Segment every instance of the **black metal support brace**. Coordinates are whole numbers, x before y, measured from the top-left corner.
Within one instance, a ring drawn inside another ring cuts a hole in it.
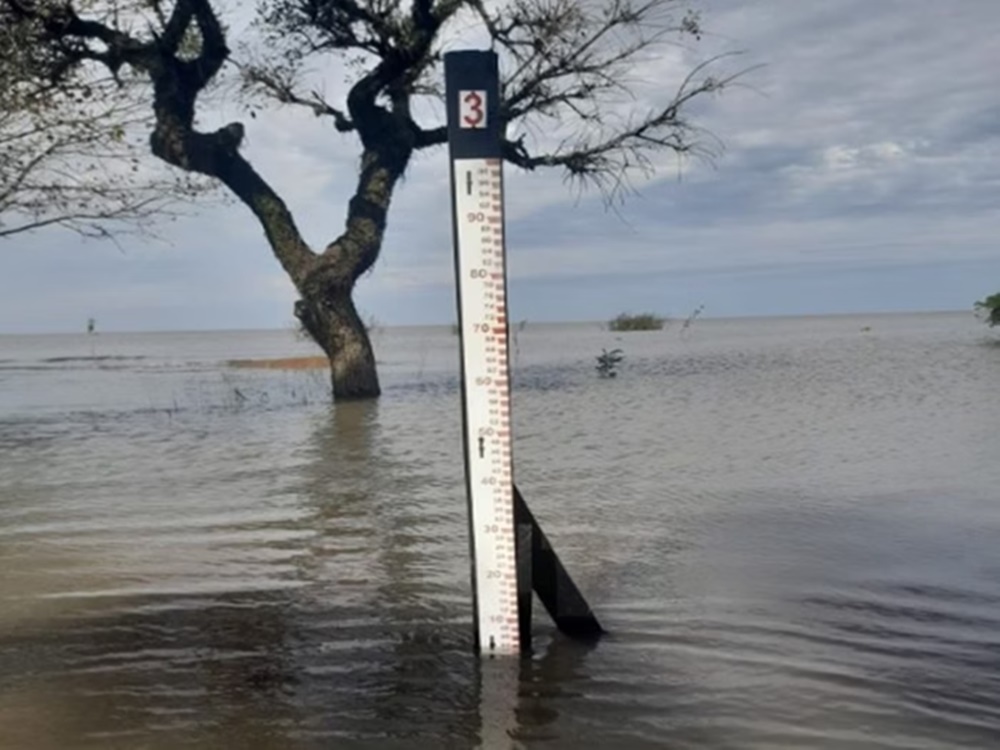
[[[532,590],[537,594],[543,605],[561,632],[578,639],[597,639],[604,631],[578,588],[562,564],[558,556],[525,502],[518,489],[514,486],[514,512],[517,547],[519,625],[521,645],[526,649],[530,648],[531,634]]]

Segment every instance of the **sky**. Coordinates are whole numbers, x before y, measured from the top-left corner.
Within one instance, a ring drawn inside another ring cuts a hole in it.
[[[700,305],[708,317],[970,309],[974,301],[1000,289],[1000,50],[996,45],[1000,6],[995,0],[753,0],[695,0],[707,33],[697,45],[666,48],[634,69],[637,110],[666,99],[693,64],[719,53],[742,52],[718,63],[720,72],[748,69],[739,86],[692,104],[688,117],[722,141],[725,148],[712,163],[661,158],[661,169],[616,211],[608,211],[598,193],[575,193],[556,172],[505,170],[510,317],[530,321],[607,320],[623,310],[684,317]],[[215,201],[159,229],[160,238],[125,237],[117,244],[86,240],[56,228],[0,241],[0,333],[80,331],[92,316],[103,331],[291,328],[295,294],[246,207]],[[448,323],[456,319],[446,150],[441,148],[417,156],[395,197],[381,260],[355,291],[362,315],[387,325]],[[309,113],[287,110],[263,112],[248,124],[244,154],[285,199],[312,247],[321,248],[339,233],[357,165],[357,141]],[[206,125],[242,117],[234,102],[224,99],[201,114]],[[334,96],[343,87],[341,70],[332,66],[315,74]],[[479,44],[456,31],[449,48]]]

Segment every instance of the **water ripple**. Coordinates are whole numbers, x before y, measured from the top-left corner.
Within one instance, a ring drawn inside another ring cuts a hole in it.
[[[481,662],[473,653],[456,339],[447,329],[378,333],[386,396],[377,404],[327,405],[323,374],[229,372],[223,360],[301,353],[279,335],[218,334],[3,341],[0,425],[0,748],[285,748],[352,747],[904,748],[915,750],[992,747],[1000,733],[1000,519],[995,347],[985,347],[964,319],[946,316],[891,316],[874,320],[700,321],[682,338],[674,332],[618,336],[594,327],[529,326],[519,332],[514,362],[517,483],[611,634],[596,646],[566,641],[537,611],[535,652],[525,660]],[[616,346],[627,355],[615,381],[595,377],[593,356]]]

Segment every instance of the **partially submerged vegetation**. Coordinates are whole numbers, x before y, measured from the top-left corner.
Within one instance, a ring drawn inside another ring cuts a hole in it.
[[[704,310],[704,303],[695,308],[689,316],[684,321],[681,328],[681,335],[683,337],[693,323]]]
[[[602,354],[597,356],[597,364],[596,368],[600,377],[605,378],[614,378],[617,374],[617,368],[623,358],[623,354],[621,349],[616,348],[609,352],[605,349],[602,349]]]
[[[330,367],[328,357],[320,356],[311,356],[309,357],[298,357],[267,359],[244,359],[230,360],[226,361],[227,366],[234,368],[273,369],[288,370],[306,370]]]
[[[609,331],[620,332],[662,330],[666,319],[653,313],[643,313],[634,315],[627,313],[621,313],[615,318],[608,322]]]
[[[1000,293],[996,293],[981,300],[976,302],[974,306],[977,314],[983,318],[985,323],[992,327],[1000,327]]]

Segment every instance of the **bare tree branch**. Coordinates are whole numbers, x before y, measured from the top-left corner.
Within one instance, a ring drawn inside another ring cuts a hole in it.
[[[630,191],[629,175],[636,172],[647,176],[654,171],[652,156],[667,151],[680,155],[693,155],[711,159],[722,143],[686,119],[683,114],[685,105],[697,97],[720,92],[743,76],[742,72],[719,78],[703,74],[718,58],[697,65],[685,79],[672,99],[664,106],[614,129],[604,128],[600,118],[595,122],[598,127],[570,142],[565,142],[549,153],[531,155],[522,139],[515,141],[506,140],[504,145],[505,159],[527,170],[543,167],[562,167],[569,180],[594,183],[601,190],[609,202],[621,198]]]
[[[59,225],[84,237],[98,239],[111,239],[129,233],[131,226],[143,234],[141,225],[136,223],[142,220],[150,220],[164,215],[164,210],[152,196],[140,202],[131,202],[127,206],[115,207],[104,207],[94,212],[72,211],[45,218],[27,219],[12,225],[0,224],[0,238],[6,238],[55,225]],[[115,222],[126,222],[126,226],[113,226]]]
[[[42,23],[30,21],[30,8],[0,4],[0,238],[57,225],[90,237],[113,237],[115,233],[155,234],[163,220],[176,216],[186,202],[209,198],[210,184],[187,174],[140,166],[140,144],[132,137],[139,128],[148,127],[151,120],[148,105],[135,96],[132,82],[72,74],[60,54],[44,54],[35,43],[46,30]]]
[[[528,145],[524,134],[505,142],[505,159],[522,168],[554,167],[563,169],[569,181],[596,185],[610,202],[629,193],[632,174],[649,175],[654,167],[653,155],[663,152],[712,158],[722,143],[687,119],[687,107],[693,99],[722,91],[746,72],[712,75],[709,71],[726,56],[719,56],[694,67],[668,101],[652,105],[646,113],[633,111],[622,120],[615,117],[622,100],[632,98],[635,89],[631,79],[637,65],[654,58],[663,48],[683,39],[701,39],[700,17],[674,0],[605,0],[601,2],[578,2],[574,0],[514,0],[491,11],[482,0],[469,0],[501,56],[503,75],[501,114],[508,130],[533,128],[539,120],[550,120],[563,132],[574,122],[576,132],[565,136],[561,142],[538,153]]]
[[[80,18],[71,6],[15,6],[21,0],[2,0],[7,8],[40,27],[43,39],[57,55],[57,69],[61,72],[73,69],[88,61],[98,61],[115,75],[124,63],[145,74],[153,86],[154,126],[150,141],[153,153],[172,166],[221,180],[257,216],[279,261],[292,278],[304,279],[316,257],[302,238],[284,202],[238,152],[244,134],[241,123],[230,124],[211,133],[199,132],[194,126],[196,99],[217,74],[229,54],[222,27],[208,0],[176,0],[162,32],[143,39],[97,20]],[[195,28],[201,40],[195,55],[180,54],[181,39]]]
[[[423,122],[421,102],[440,104],[442,51],[474,26],[489,37],[502,71],[500,114],[505,133],[504,158],[527,171],[549,166],[563,171],[571,181],[599,186],[609,203],[631,190],[630,179],[653,172],[659,153],[712,157],[722,144],[690,120],[691,103],[729,88],[740,74],[714,72],[721,58],[702,63],[665,95],[642,88],[635,78],[645,69],[665,70],[662,54],[701,37],[700,18],[678,0],[261,0],[257,21],[237,49],[240,95],[303,109],[331,120],[336,132],[355,134],[360,142],[359,165],[343,228],[319,254],[306,245],[285,202],[241,154],[245,126],[237,121],[208,133],[196,127],[196,110],[231,58],[228,38],[211,0],[0,0],[0,10],[34,35],[33,49],[44,73],[37,76],[35,96],[47,85],[58,91],[99,65],[125,87],[131,77],[145,79],[153,113],[149,147],[159,159],[188,173],[217,178],[256,215],[273,252],[302,296],[295,313],[330,357],[335,396],[347,398],[376,395],[379,391],[372,348],[350,296],[357,279],[375,265],[382,247],[393,195],[415,152],[447,142],[447,131],[440,120]],[[333,59],[346,71],[341,101],[326,95],[325,81],[316,79],[316,69],[328,70]],[[67,197],[79,194],[72,171],[55,166],[40,188],[63,183]],[[107,151],[98,140],[66,143],[62,152],[67,160]],[[24,187],[34,166],[29,159],[10,169],[7,184]],[[87,222],[88,210],[63,211]],[[0,155],[6,147],[0,126]]]
[[[296,92],[294,85],[294,74],[283,68],[237,63],[242,77],[244,91],[251,93],[255,92],[260,93],[282,104],[288,104],[304,107],[318,116],[330,116],[334,121],[335,129],[340,132],[352,132],[356,127],[343,110],[331,106],[318,91],[314,90],[307,95]]]

